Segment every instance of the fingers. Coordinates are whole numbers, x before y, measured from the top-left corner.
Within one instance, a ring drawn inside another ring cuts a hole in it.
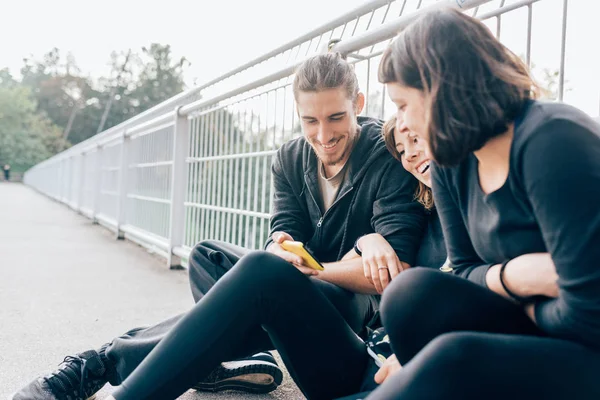
[[[304,274],[310,276],[314,276],[318,275],[319,271],[309,267],[304,264],[304,260],[299,256],[295,254],[285,250],[275,241],[267,250],[269,252],[277,256],[290,263]]]
[[[308,276],[315,276],[320,272],[312,268],[301,265],[293,264],[299,271]]]
[[[374,377],[375,383],[379,384],[383,383],[385,379],[386,379],[388,374],[389,368],[387,363],[384,363],[377,372]]]
[[[373,284],[373,280],[371,274],[371,269],[369,263],[366,261],[368,260],[363,259],[363,269],[365,278],[372,284]]]
[[[284,232],[279,231],[272,233],[272,238],[275,243],[281,243],[286,240],[294,241],[293,240],[293,238],[288,234]]]
[[[269,247],[267,251],[278,256],[288,262],[294,264],[303,265],[304,261],[301,257],[285,250],[276,242]]]
[[[402,265],[397,256],[395,254],[393,255],[387,255],[386,260],[389,272],[390,278],[393,280],[402,270]]]
[[[369,263],[371,271],[371,274],[375,288],[379,294],[383,294],[383,288],[382,284],[380,280],[380,275],[379,271],[378,264],[374,262]]]
[[[399,371],[402,367],[396,358],[395,354],[391,354],[386,360],[375,375],[375,383],[381,384],[389,377]]]
[[[390,282],[390,277],[388,267],[384,265],[380,265],[378,266],[379,278],[382,288],[382,292],[387,287]]]

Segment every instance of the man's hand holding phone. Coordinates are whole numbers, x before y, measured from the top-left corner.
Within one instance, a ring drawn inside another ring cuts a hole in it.
[[[294,239],[288,234],[284,232],[273,232],[272,237],[273,241],[266,250],[267,251],[278,256],[294,265],[294,266],[304,274],[308,276],[314,276],[318,275],[318,271],[314,269],[307,266],[304,261],[302,257],[284,249],[281,245],[284,241],[293,241]]]

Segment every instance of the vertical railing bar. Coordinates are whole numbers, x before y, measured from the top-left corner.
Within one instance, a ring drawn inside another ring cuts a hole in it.
[[[244,102],[244,113],[243,124],[244,128],[242,132],[244,134],[240,137],[241,145],[241,151],[240,156],[241,169],[239,203],[239,209],[243,209],[244,201],[244,191],[241,189],[244,188],[245,180],[245,172],[246,170],[245,165],[246,159],[244,156],[247,147],[245,137],[247,133],[247,116],[249,99]],[[238,235],[237,244],[241,246],[243,245],[242,240],[243,226],[244,220],[244,216],[240,215],[239,218]]]
[[[530,68],[531,66],[531,49],[532,27],[532,17],[533,9],[532,4],[528,4],[528,18],[527,33],[526,54],[526,62],[528,67]]]
[[[247,210],[251,210],[251,178],[253,174],[253,170],[252,166],[253,164],[251,159],[248,159],[248,167],[249,165],[248,178],[246,184],[247,191],[246,208]],[[254,152],[254,144],[255,140],[254,135],[254,114],[255,108],[257,101],[255,97],[252,98],[253,103],[252,105],[250,129],[251,133],[251,139],[249,145],[249,151],[250,153]],[[244,247],[249,248],[249,240],[250,218],[246,216],[245,233],[246,233],[245,238]]]
[[[237,154],[235,149],[236,145],[235,137],[236,125],[239,121],[236,117],[237,105],[231,105],[230,124],[230,154]],[[235,197],[234,199],[235,187],[236,161],[232,159],[230,162],[230,186],[228,194],[229,198],[229,207],[234,209],[235,205]],[[228,242],[233,243],[234,241],[235,224],[236,220],[235,218],[236,214],[235,213],[230,215],[231,218],[229,222],[230,226],[229,227],[230,231],[228,239]]]
[[[196,186],[194,204],[204,203],[207,189],[207,161],[195,162],[197,173],[199,179]],[[199,212],[196,208],[195,214],[196,236],[194,241],[194,245],[200,241],[201,239],[206,237],[207,222],[206,219],[206,210],[201,208]],[[208,136],[207,134],[209,113],[198,118],[201,118],[201,132],[199,137],[201,148],[200,154],[204,157],[208,154]]]
[[[260,161],[261,157],[255,157],[254,188],[254,202],[252,210],[254,211],[258,211],[259,192],[260,166]],[[266,93],[257,98],[259,104],[258,123],[258,127],[256,147],[255,151],[257,152],[261,151],[261,132],[262,128],[261,119],[261,108],[262,104],[261,98],[268,96]],[[253,217],[252,230],[252,249],[256,248],[256,240],[257,228],[258,222],[257,217]],[[265,123],[267,120],[265,117]],[[265,128],[266,131],[266,125]]]
[[[235,154],[240,154],[240,144],[241,122],[240,115],[241,117],[241,113],[240,102],[236,103],[237,113],[236,123],[233,132],[233,136],[232,140],[235,147]],[[234,162],[233,179],[233,184],[232,207],[239,208],[238,200],[238,189],[239,167],[239,157],[236,157]],[[237,245],[236,238],[238,217],[237,213],[232,216],[232,232],[231,243],[236,243]]]
[[[217,170],[216,165],[216,161],[211,161],[210,182],[209,190],[210,196],[209,205],[216,205],[216,176]],[[216,111],[214,111],[209,115],[211,115],[210,122],[210,133],[211,139],[210,152],[209,156],[215,155],[217,151],[216,149],[218,145],[216,135],[216,126],[217,122],[216,117]],[[205,239],[215,239],[215,233],[216,211],[209,211],[210,218],[209,229],[208,237]]]
[[[215,152],[217,156],[222,155],[222,146],[223,142],[222,127],[222,117],[223,113],[221,108],[216,113],[216,118],[217,120],[215,134]],[[216,173],[215,192],[215,205],[221,206],[222,172],[223,161],[217,159],[215,173]],[[222,213],[217,211],[215,213],[215,233],[213,237],[214,239],[221,240],[220,233],[221,235],[221,219]]]
[[[407,0],[403,0],[403,4],[402,4],[399,16],[402,16],[407,2]]]
[[[558,100],[562,102],[564,97],[564,88],[565,66],[566,40],[567,20],[567,16],[568,0],[563,0],[563,16],[562,21],[561,44],[561,56],[559,73],[559,77]]]

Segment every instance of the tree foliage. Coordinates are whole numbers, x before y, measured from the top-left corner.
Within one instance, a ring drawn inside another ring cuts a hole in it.
[[[174,60],[170,46],[154,43],[138,52],[113,52],[109,58],[110,74],[94,79],[82,73],[71,53],[64,54],[57,48],[53,48],[40,58],[26,58],[21,69],[21,79],[17,80],[7,69],[0,69],[0,163],[9,162],[16,171],[25,169],[65,149],[68,145],[80,142],[96,134],[106,112],[103,130],[116,125],[175,95],[184,89],[183,72],[188,64],[185,58]]]

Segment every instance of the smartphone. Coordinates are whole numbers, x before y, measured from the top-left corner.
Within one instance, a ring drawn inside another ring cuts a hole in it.
[[[303,259],[305,265],[316,270],[323,271],[324,267],[320,264],[307,248],[305,248],[302,242],[285,240],[281,243],[281,247],[285,250],[290,252],[299,256]]]

